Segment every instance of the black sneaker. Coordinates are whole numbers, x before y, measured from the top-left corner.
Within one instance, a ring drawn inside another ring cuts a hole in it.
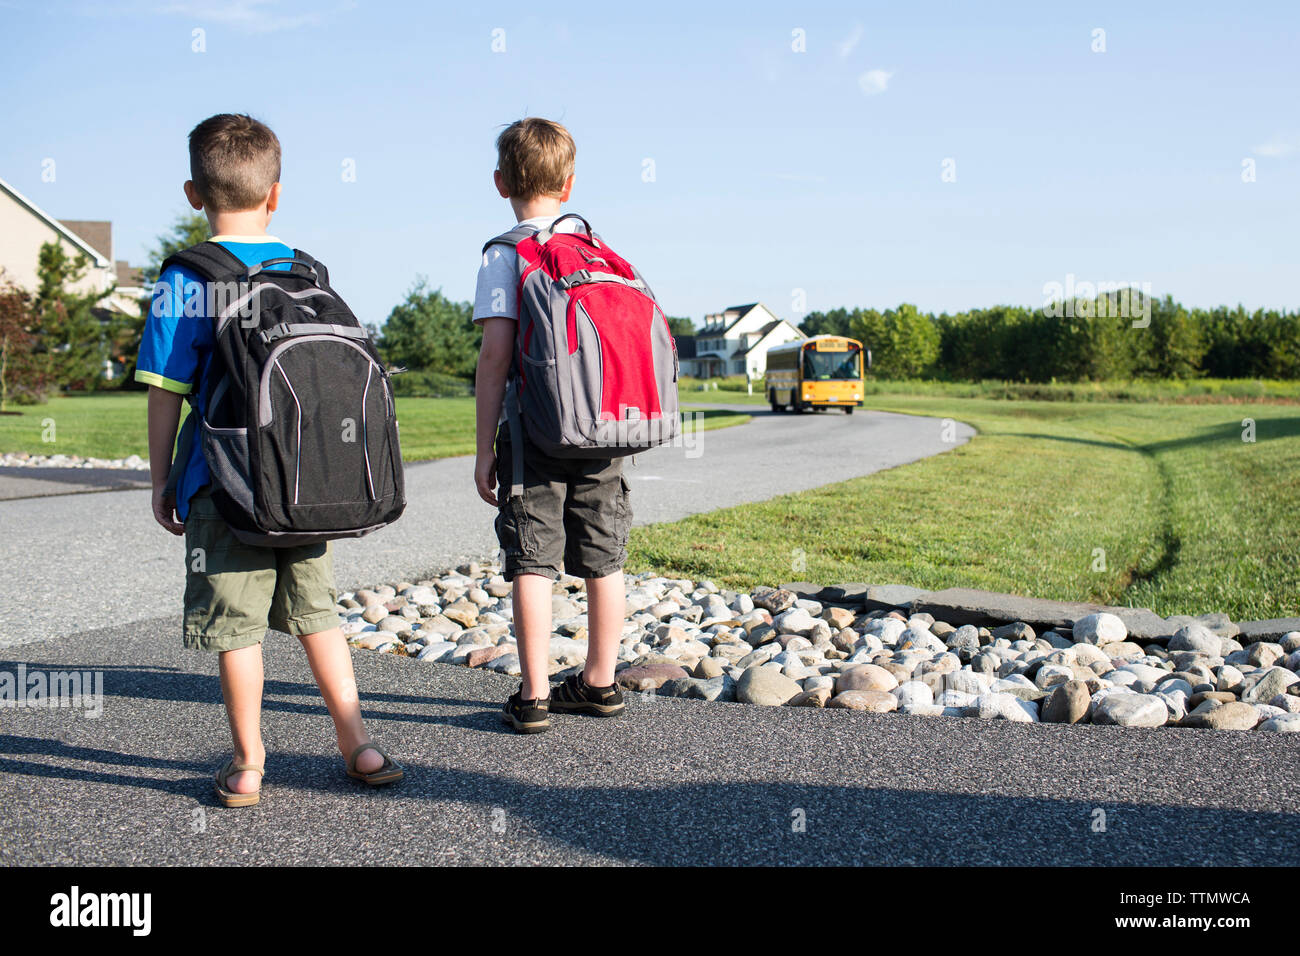
[[[581,674],[574,674],[552,688],[550,703],[551,710],[562,713],[581,713],[602,717],[612,717],[621,714],[625,708],[623,696],[619,687],[615,684],[604,687],[594,687],[588,684]]]
[[[504,722],[511,725],[516,733],[524,734],[545,732],[550,729],[549,714],[549,701],[545,699],[521,699],[522,685],[507,700],[502,711],[502,718]]]

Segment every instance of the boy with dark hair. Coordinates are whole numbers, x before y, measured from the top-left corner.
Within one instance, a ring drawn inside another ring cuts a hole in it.
[[[350,654],[337,618],[331,549],[328,543],[273,548],[248,545],[236,537],[215,507],[210,491],[210,474],[199,441],[192,444],[174,490],[168,478],[183,396],[197,395],[193,416],[208,406],[213,380],[214,317],[205,314],[209,298],[203,279],[183,266],[165,268],[156,286],[141,345],[136,379],[148,385],[148,428],[154,517],[169,533],[186,536],[184,645],[217,653],[234,754],[216,773],[215,791],[223,806],[250,806],[259,802],[265,754],[260,727],[263,680],[261,643],[268,626],[296,635],[302,644],[334,724],[349,775],[374,786],[395,782],[404,772],[364,731]],[[293,249],[265,232],[280,199],[280,143],[269,127],[246,115],[220,114],[200,122],[189,135],[191,174],[183,189],[191,206],[207,215],[215,241],[248,266],[294,256]]]

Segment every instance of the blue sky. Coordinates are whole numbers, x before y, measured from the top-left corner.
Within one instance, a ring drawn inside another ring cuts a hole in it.
[[[809,309],[913,303],[936,312],[1002,303],[1037,305],[1052,281],[1139,282],[1191,305],[1236,304],[1296,308],[1300,199],[1300,11],[1287,3],[672,3],[596,5],[597,15],[564,14],[564,5],[160,0],[0,4],[0,92],[5,103],[0,175],[57,218],[113,220],[116,257],[141,263],[154,238],[185,207],[186,133],[211,112],[248,111],[271,124],[284,143],[284,196],[271,231],[320,257],[362,321],[381,321],[419,274],[457,300],[471,298],[481,242],[513,221],[490,184],[499,127],[527,113],[568,124],[579,146],[573,208],[644,272],[668,313],[693,317],[754,299],[797,321],[800,289]],[[41,181],[45,159],[55,159],[55,182]],[[944,160],[954,160],[956,181],[943,182]],[[1104,30],[1105,52],[1093,52],[1096,29]],[[1243,182],[1243,161],[1253,162],[1255,182]],[[202,29],[205,52],[193,52],[195,29]],[[355,183],[341,175],[348,159],[355,163]]]

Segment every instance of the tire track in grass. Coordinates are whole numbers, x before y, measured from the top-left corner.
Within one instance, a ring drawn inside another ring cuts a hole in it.
[[[1130,595],[1140,586],[1158,587],[1158,582],[1167,576],[1177,566],[1183,545],[1182,539],[1175,526],[1173,502],[1174,492],[1174,477],[1169,461],[1155,450],[1155,443],[1136,443],[1119,434],[1093,429],[1094,434],[1126,447],[1142,457],[1153,474],[1158,490],[1156,505],[1158,512],[1155,546],[1157,552],[1152,560],[1147,561],[1144,553],[1136,554],[1120,573],[1116,581],[1120,604],[1131,604]]]
[[[1140,559],[1133,562],[1120,576],[1119,585],[1121,592],[1126,597],[1140,585],[1157,586],[1157,582],[1169,575],[1178,564],[1183,542],[1175,527],[1173,511],[1173,474],[1168,462],[1145,446],[1134,446],[1134,450],[1150,461],[1155,470],[1160,485],[1158,531],[1159,553],[1154,562],[1147,568],[1143,568]]]

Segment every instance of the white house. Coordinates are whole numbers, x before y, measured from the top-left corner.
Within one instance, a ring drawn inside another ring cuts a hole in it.
[[[776,316],[760,303],[728,307],[720,313],[705,316],[705,325],[695,333],[695,357],[682,360],[683,374],[701,378],[747,374],[751,379],[760,379],[765,375],[767,349],[806,337],[795,325]]]

